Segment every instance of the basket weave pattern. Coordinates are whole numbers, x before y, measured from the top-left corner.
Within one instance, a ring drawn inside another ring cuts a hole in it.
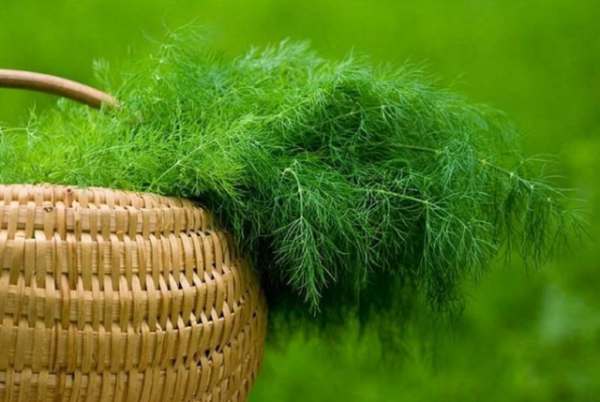
[[[190,201],[147,194],[97,189],[82,189],[63,186],[0,186],[0,361],[0,401],[137,401],[141,402],[245,401],[261,363],[266,327],[266,304],[257,279],[238,253],[229,235],[217,228],[207,212]]]

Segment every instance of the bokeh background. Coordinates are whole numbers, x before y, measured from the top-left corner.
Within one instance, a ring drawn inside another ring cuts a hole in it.
[[[478,284],[469,286],[469,300],[463,315],[449,324],[416,314],[392,335],[401,352],[392,352],[371,333],[361,334],[353,324],[327,339],[299,327],[270,342],[262,372],[251,397],[251,402],[286,401],[600,401],[600,245],[593,240],[599,238],[600,165],[600,0],[502,0],[409,1],[399,0],[193,0],[0,0],[0,67],[34,70],[60,75],[98,86],[92,67],[97,60],[106,60],[116,76],[124,64],[153,50],[168,29],[191,23],[208,27],[215,45],[233,57],[250,47],[280,42],[284,38],[308,40],[324,55],[338,57],[353,49],[369,54],[375,61],[400,65],[406,61],[422,64],[426,72],[439,78],[440,86],[450,86],[476,101],[488,103],[506,111],[521,129],[526,154],[558,154],[557,173],[566,177],[559,183],[574,188],[574,196],[585,199],[590,221],[591,242],[533,272],[516,263],[507,267],[500,264]],[[56,100],[46,96],[0,90],[0,128],[25,123],[33,107],[37,113],[52,106]]]

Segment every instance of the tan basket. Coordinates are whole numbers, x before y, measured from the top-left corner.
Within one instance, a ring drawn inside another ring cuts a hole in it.
[[[238,253],[231,238],[214,224],[210,214],[190,201],[147,194],[92,188],[87,189],[45,185],[0,186],[0,382],[0,401],[11,402],[46,401],[137,401],[142,402],[245,401],[255,379],[262,359],[266,327],[266,303],[255,275]]]

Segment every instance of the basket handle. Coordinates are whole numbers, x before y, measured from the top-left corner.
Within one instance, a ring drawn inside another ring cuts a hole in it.
[[[43,92],[57,95],[68,98],[98,109],[104,104],[115,106],[119,105],[117,99],[110,95],[89,86],[70,80],[54,76],[32,72],[16,70],[0,69],[0,87],[25,89]]]

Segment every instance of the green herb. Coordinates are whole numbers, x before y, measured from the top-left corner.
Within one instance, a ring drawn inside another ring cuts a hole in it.
[[[229,228],[261,274],[266,288],[301,298],[312,311],[341,300],[326,294],[339,294],[358,303],[363,289],[399,282],[426,295],[431,305],[440,309],[461,301],[460,285],[464,278],[476,279],[503,249],[516,250],[528,261],[539,265],[563,243],[566,235],[581,228],[577,214],[561,206],[565,201],[563,192],[550,186],[544,177],[529,170],[537,161],[523,158],[517,150],[516,132],[501,113],[434,86],[412,68],[397,69],[373,67],[368,59],[351,55],[338,62],[320,58],[304,44],[286,43],[231,60],[217,55],[205,46],[176,36],[157,53],[124,76],[124,83],[116,93],[123,107],[100,113],[63,102],[58,110],[40,117],[23,130],[4,129],[0,138],[0,181],[4,183],[43,182],[137,190],[201,200]],[[400,296],[371,288],[369,303]]]

